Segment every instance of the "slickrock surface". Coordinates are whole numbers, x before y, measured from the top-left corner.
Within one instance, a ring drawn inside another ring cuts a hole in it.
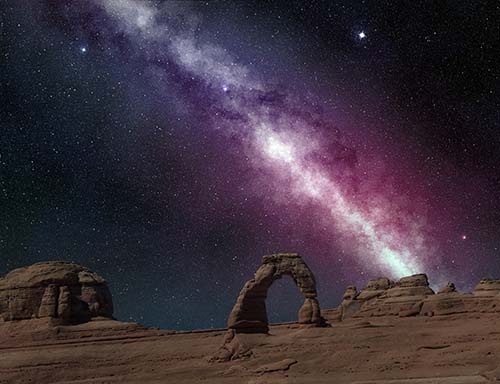
[[[8,274],[4,278],[0,278],[0,318],[7,321],[37,318],[48,318],[57,323],[87,322],[92,318],[100,316],[107,317],[112,317],[113,307],[111,295],[104,279],[86,268],[76,264],[58,261],[37,263],[27,267],[14,270]]]
[[[166,331],[146,330],[135,324],[126,324],[108,320],[94,320],[86,324],[45,328],[41,323],[35,328],[22,323],[45,321],[41,319],[0,324],[0,383],[35,383],[39,384],[82,383],[104,384],[121,383],[163,383],[256,384],[293,383],[314,384],[375,383],[452,384],[497,383],[500,379],[500,315],[492,313],[462,314],[429,317],[421,316],[400,318],[396,316],[376,317],[368,320],[351,318],[327,328],[301,328],[299,324],[271,325],[268,334],[239,334],[243,342],[252,349],[252,356],[225,362],[210,362],[209,358],[221,346],[227,330],[170,334]]]

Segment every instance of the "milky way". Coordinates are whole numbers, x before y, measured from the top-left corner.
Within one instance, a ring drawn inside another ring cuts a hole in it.
[[[265,87],[265,81],[238,62],[222,47],[211,45],[202,45],[197,41],[194,30],[198,25],[193,25],[186,31],[175,31],[174,22],[183,17],[190,17],[177,7],[170,9],[168,4],[161,9],[153,8],[146,3],[131,1],[108,0],[99,3],[125,32],[140,45],[142,40],[158,42],[153,54],[173,59],[186,76],[195,76],[206,84],[206,90],[221,109],[220,115],[214,118],[213,125],[227,124],[239,135],[244,133],[248,146],[256,152],[249,155],[258,158],[278,178],[288,178],[290,182],[281,193],[294,195],[312,201],[318,206],[320,215],[327,216],[331,223],[333,238],[335,234],[333,229],[349,236],[359,258],[374,271],[381,272],[396,278],[421,272],[427,268],[421,261],[428,258],[428,250],[424,247],[422,236],[412,221],[404,223],[407,228],[396,228],[390,218],[395,215],[389,204],[379,205],[373,195],[361,206],[319,163],[313,157],[332,157],[333,153],[325,153],[318,142],[319,138],[308,122],[291,113],[286,102],[278,103],[271,102],[258,104],[252,98],[256,97],[261,99],[274,90]],[[163,17],[170,18],[170,23],[158,21]],[[229,114],[236,117],[229,121],[223,117]]]
[[[109,279],[118,318],[167,328],[186,329],[223,326],[243,282],[250,278],[266,253],[299,251],[316,275],[322,308],[337,305],[347,284],[361,287],[371,278],[384,275],[394,278],[421,272],[428,273],[433,289],[451,279],[460,290],[470,290],[480,277],[499,275],[500,178],[498,125],[500,64],[495,44],[500,34],[496,7],[460,1],[432,6],[413,3],[342,1],[233,2],[95,0],[18,2],[7,0],[0,4],[0,85],[0,273],[38,261],[58,259],[81,263]],[[271,321],[293,320],[301,303],[300,294],[287,281],[274,284],[269,295],[268,308]]]

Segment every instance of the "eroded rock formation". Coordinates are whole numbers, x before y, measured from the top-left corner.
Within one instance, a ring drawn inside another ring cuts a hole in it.
[[[58,261],[37,263],[30,266],[14,270],[0,280],[0,319],[6,321],[36,318],[45,318],[57,320],[61,323],[85,322],[94,317],[112,317],[113,309],[111,294],[104,279],[86,268],[72,263]]]
[[[345,320],[351,317],[358,318],[380,316],[397,316],[401,317],[416,316],[439,316],[469,312],[500,312],[500,280],[483,279],[476,287],[473,293],[461,293],[457,291],[455,285],[449,282],[435,294],[429,286],[426,274],[419,274],[401,278],[398,282],[394,282],[387,278],[381,278],[370,280],[365,288],[358,293],[355,287],[348,287],[340,305],[336,310],[325,311],[324,316],[331,321]]]
[[[314,276],[310,269],[298,254],[286,254],[282,253],[263,257],[261,266],[257,271],[254,278],[246,282],[228,319],[228,327],[236,332],[257,333],[268,333],[268,321],[265,301],[267,297],[267,291],[274,281],[285,275],[290,275],[304,296],[304,303],[299,311],[299,324],[324,325],[324,320],[321,316],[319,304],[317,298],[316,284]]]
[[[475,288],[474,291],[474,295],[478,296],[482,296],[489,297],[498,296],[500,293],[500,280],[496,279],[482,279],[479,283]]]

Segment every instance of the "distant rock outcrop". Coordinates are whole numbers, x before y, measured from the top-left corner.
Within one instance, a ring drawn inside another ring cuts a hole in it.
[[[423,302],[427,295],[431,295],[435,293],[429,287],[427,276],[423,274],[419,274],[402,278],[396,284],[386,278],[380,278],[369,283],[366,289],[361,292],[357,299],[363,302],[359,310],[353,316],[361,317],[374,316],[378,316],[397,315],[402,317],[415,315],[419,313]],[[361,295],[366,291],[372,294],[372,295]],[[377,296],[372,296],[374,292]],[[374,285],[376,289],[372,289]]]
[[[358,300],[362,300],[366,301],[379,296],[383,294],[386,290],[394,286],[394,282],[385,277],[381,277],[376,279],[370,280],[367,285],[360,293],[357,297]]]
[[[261,266],[257,271],[254,278],[246,282],[228,319],[228,328],[233,329],[237,332],[258,333],[268,333],[268,322],[265,302],[268,290],[274,281],[285,275],[290,275],[304,296],[304,302],[299,311],[298,319],[300,324],[314,325],[319,326],[324,325],[324,320],[321,316],[319,304],[317,298],[316,283],[313,273],[298,254],[288,254],[282,253],[263,257]]]
[[[488,297],[497,296],[500,294],[500,280],[496,279],[482,279],[479,283],[475,288],[474,291],[474,295],[477,296],[484,296]]]
[[[355,287],[351,286],[347,288],[340,306],[335,310],[325,311],[324,316],[331,321],[341,321],[351,317],[360,318],[379,316],[397,316],[401,317],[414,316],[438,316],[470,312],[500,312],[500,280],[482,279],[472,294],[458,292],[454,284],[450,282],[435,294],[429,286],[428,277],[424,274],[415,275],[401,278],[397,283],[385,277],[370,280],[365,288],[358,293]]]
[[[76,264],[58,261],[37,263],[30,266],[14,270],[7,274],[4,278],[0,278],[0,318],[5,321],[20,320],[35,318],[45,318],[57,320],[61,323],[82,323],[99,316],[111,318],[113,311],[111,294],[104,279],[86,268]]]
[[[454,283],[450,282],[448,282],[445,286],[438,291],[438,294],[452,293],[457,291]]]

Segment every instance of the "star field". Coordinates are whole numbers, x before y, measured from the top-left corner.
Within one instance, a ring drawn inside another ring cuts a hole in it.
[[[360,1],[330,2],[145,2],[109,0],[18,3],[8,0],[0,4],[0,276],[14,268],[45,260],[63,259],[80,263],[102,274],[110,283],[118,318],[173,329],[222,327],[243,283],[253,274],[262,255],[280,251],[301,253],[317,277],[321,306],[336,306],[347,284],[363,286],[370,277],[425,272],[436,286],[452,279],[460,290],[470,290],[480,277],[499,276],[500,176],[500,105],[499,8],[495,3],[465,2],[417,4]],[[293,320],[301,301],[298,291],[286,278],[271,288],[268,307],[270,320]]]

